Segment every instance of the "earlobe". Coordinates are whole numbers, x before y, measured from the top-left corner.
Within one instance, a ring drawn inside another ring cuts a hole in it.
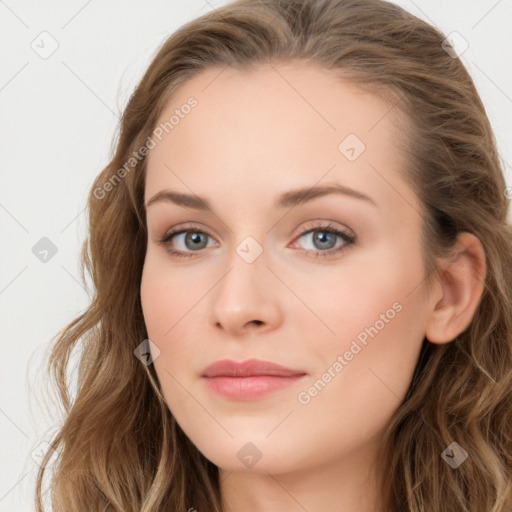
[[[432,343],[440,344],[447,343],[466,330],[470,324],[476,311],[483,292],[486,273],[486,261],[484,249],[479,239],[473,234],[466,232],[461,232],[458,236],[452,252],[448,257],[442,259],[439,264],[439,284],[442,290],[442,297],[433,305],[427,325],[425,336]]]

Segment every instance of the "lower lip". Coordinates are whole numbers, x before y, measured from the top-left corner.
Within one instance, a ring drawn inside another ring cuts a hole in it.
[[[241,377],[230,377],[226,376],[210,377],[205,378],[208,386],[211,390],[226,397],[242,400],[248,400],[261,397],[281,389],[287,388],[301,379],[306,375],[300,375],[285,377],[265,375],[263,376]]]

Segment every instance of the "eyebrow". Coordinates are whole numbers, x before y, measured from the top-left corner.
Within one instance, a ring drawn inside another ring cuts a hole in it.
[[[317,198],[332,194],[340,194],[361,200],[373,205],[377,206],[374,200],[367,195],[361,192],[340,184],[331,184],[329,185],[303,188],[286,192],[281,195],[276,201],[274,207],[279,208],[294,207],[305,203]],[[162,190],[147,201],[146,208],[158,202],[168,202],[173,203],[179,206],[200,210],[211,210],[209,201],[194,194],[189,194],[167,190]]]

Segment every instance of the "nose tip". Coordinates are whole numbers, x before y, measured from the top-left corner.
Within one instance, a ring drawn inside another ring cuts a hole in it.
[[[232,266],[219,284],[211,298],[212,312],[215,321],[213,325],[220,329],[228,331],[233,335],[242,336],[252,330],[255,335],[256,329],[260,335],[269,328],[274,328],[280,321],[281,312],[278,302],[278,297],[267,291],[271,288],[271,284],[265,280],[273,281],[272,275],[266,276],[267,271],[260,258],[249,264],[236,256],[239,259],[232,262]]]

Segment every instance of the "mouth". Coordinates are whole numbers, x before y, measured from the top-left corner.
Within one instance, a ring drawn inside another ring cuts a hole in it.
[[[248,400],[258,398],[288,387],[300,380],[306,375],[299,375],[286,377],[282,377],[266,375],[259,376],[243,377],[230,377],[226,376],[208,377],[204,377],[210,390],[225,397],[241,400]]]
[[[247,400],[259,398],[291,386],[306,377],[307,373],[301,370],[296,370],[268,361],[252,359],[240,363],[235,361],[225,359],[216,362],[204,369],[201,375],[210,390],[224,397],[240,400]]]

